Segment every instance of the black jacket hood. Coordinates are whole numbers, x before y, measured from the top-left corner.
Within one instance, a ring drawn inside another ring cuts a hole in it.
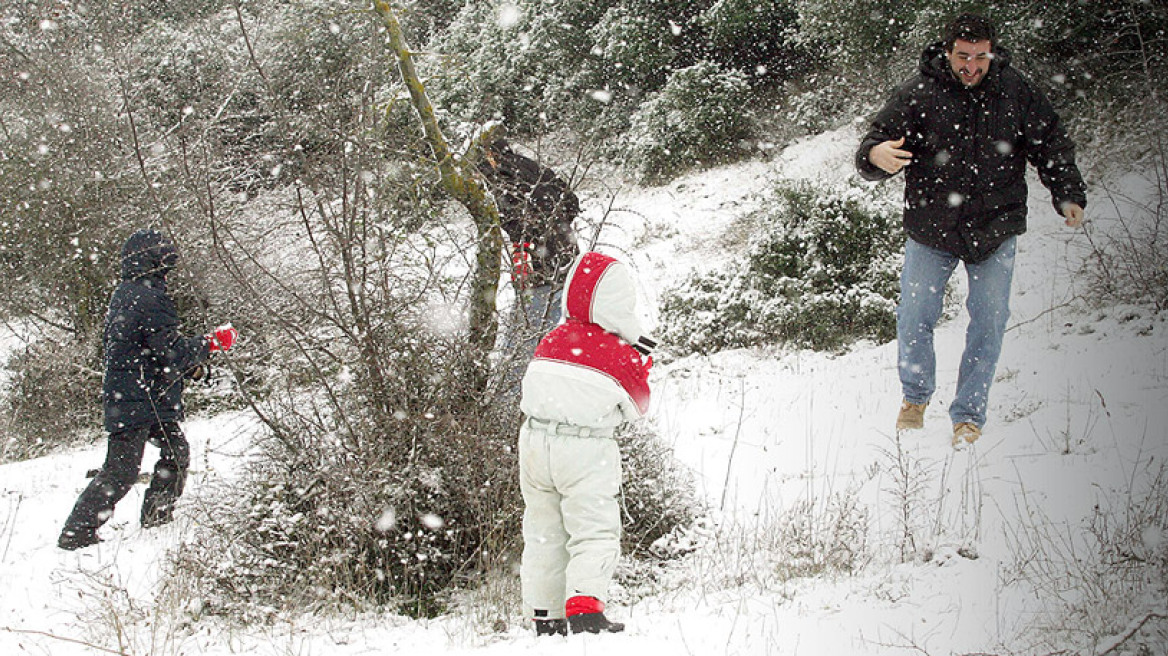
[[[128,238],[122,249],[122,279],[126,281],[148,278],[163,280],[177,263],[178,257],[177,251],[172,242],[161,233],[154,230],[139,230]]]
[[[919,64],[919,69],[922,74],[938,80],[944,83],[963,88],[962,84],[953,73],[943,42],[939,41],[926,47],[922,53]],[[998,78],[1001,71],[1011,65],[1011,55],[1008,49],[999,45],[993,45],[993,57],[985,78],[978,87],[994,84]]]

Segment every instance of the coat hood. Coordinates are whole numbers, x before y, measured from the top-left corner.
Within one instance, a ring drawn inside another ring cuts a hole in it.
[[[569,319],[596,324],[607,331],[616,334],[642,353],[647,353],[657,344],[645,334],[637,314],[636,286],[626,265],[611,257],[595,252],[586,252],[577,259],[569,270],[563,296],[563,315]]]
[[[129,237],[122,248],[122,279],[126,281],[147,278],[164,279],[177,263],[178,257],[177,251],[172,242],[160,232],[153,230],[139,230]]]
[[[636,286],[629,269],[619,261],[596,252],[587,252],[577,258],[569,270],[563,296],[565,321],[540,340],[523,379],[521,407],[524,413],[540,419],[593,427],[609,427],[640,418],[648,411],[650,396],[648,380],[652,359],[646,357],[655,343],[643,333],[636,311]]]
[[[952,71],[943,42],[939,41],[926,47],[921,56],[919,64],[919,69],[922,74],[948,84],[964,88],[960,81],[956,78]],[[1009,66],[1011,62],[1011,54],[1007,48],[994,44],[993,49],[993,59],[984,79],[978,87],[995,83],[1003,69]]]

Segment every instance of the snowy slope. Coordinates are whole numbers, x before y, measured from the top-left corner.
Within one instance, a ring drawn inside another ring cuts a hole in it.
[[[108,542],[79,553],[60,552],[53,546],[60,523],[104,450],[97,448],[0,467],[0,654],[380,654],[605,654],[609,656],[751,654],[1051,653],[1050,640],[1083,638],[1057,611],[1077,594],[1074,573],[1058,560],[1066,549],[1087,556],[1084,527],[1097,508],[1117,510],[1168,455],[1168,351],[1163,320],[1137,308],[1088,309],[1079,298],[1087,240],[1057,219],[1040,184],[1031,184],[1031,231],[1019,241],[1013,311],[984,438],[969,450],[952,451],[945,405],[952,393],[964,328],[964,314],[942,326],[937,334],[939,391],[922,430],[905,435],[899,445],[901,467],[915,472],[913,490],[898,492],[897,442],[891,429],[899,402],[894,344],[860,346],[845,355],[773,351],[735,351],[655,366],[652,420],[683,461],[695,468],[719,536],[665,574],[658,593],[631,604],[614,603],[610,614],[630,626],[626,634],[536,640],[514,616],[496,633],[491,610],[468,606],[465,612],[426,622],[388,616],[287,618],[270,626],[224,629],[214,622],[184,623],[190,609],[176,608],[173,594],[155,595],[166,551],[188,535],[191,512],[166,529],[143,532],[136,523],[141,487],[132,491],[102,534]],[[601,248],[634,261],[651,315],[658,295],[696,266],[712,266],[734,254],[718,244],[734,217],[759,203],[757,193],[778,175],[840,185],[850,174],[855,131],[847,129],[799,142],[768,162],[748,162],[686,176],[666,186],[625,192],[600,239]],[[870,528],[868,565],[857,573],[789,579],[778,576],[769,545],[803,500],[820,510],[838,494],[852,494],[866,510]],[[244,413],[188,421],[196,471],[181,507],[191,508],[216,477],[227,476],[245,452],[256,423]],[[1059,590],[1022,566],[1047,561],[1070,585]],[[1116,604],[1121,626],[1142,607]],[[1166,527],[1149,527],[1143,539],[1154,547]],[[1033,628],[1051,620],[1068,633]],[[1143,610],[1163,608],[1163,600],[1148,600]],[[904,558],[907,531],[913,537],[909,557]]]

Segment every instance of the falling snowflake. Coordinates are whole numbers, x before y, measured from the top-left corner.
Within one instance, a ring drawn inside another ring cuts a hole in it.
[[[395,528],[397,519],[395,510],[391,508],[384,510],[375,523],[375,529],[382,533],[387,532]]]
[[[505,4],[499,7],[498,18],[498,25],[504,29],[513,27],[519,23],[522,17],[522,12],[515,4]]]
[[[589,92],[588,94],[592,99],[602,103],[609,103],[612,99],[612,94],[609,90],[597,89]]]

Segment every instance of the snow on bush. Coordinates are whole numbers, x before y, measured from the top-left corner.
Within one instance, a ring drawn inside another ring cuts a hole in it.
[[[24,460],[41,456],[95,437],[101,425],[101,373],[96,368],[100,359],[95,339],[76,340],[45,337],[31,343],[11,357],[6,366],[12,374],[0,391],[0,408],[4,435],[0,442],[0,462]]]
[[[673,534],[688,530],[703,512],[699,505],[694,473],[678,460],[671,449],[646,425],[642,423],[631,426],[619,439],[622,453],[623,552],[633,556],[667,560],[682,555],[681,551],[668,549],[663,546]]]
[[[338,609],[392,609],[416,617],[432,617],[448,611],[457,591],[478,586],[493,573],[517,568],[521,544],[520,522],[524,507],[519,491],[515,406],[490,407],[462,391],[472,389],[454,371],[441,368],[449,353],[471,351],[466,346],[433,335],[411,354],[396,341],[387,389],[397,408],[387,422],[374,418],[358,364],[329,380],[339,405],[333,406],[300,387],[289,407],[273,407],[272,434],[242,477],[216,491],[198,524],[200,533],[176,555],[176,570],[193,596],[201,600],[202,612],[244,621],[270,621],[282,613]],[[621,438],[626,481],[623,491],[625,550],[633,557],[667,558],[648,549],[654,541],[695,517],[693,482],[656,436],[637,428],[632,438]]]
[[[662,90],[650,96],[633,115],[628,135],[627,164],[643,181],[661,181],[690,166],[728,161],[743,152],[740,144],[751,136],[751,114],[747,107],[749,87],[743,74],[710,62],[701,62],[692,66],[675,71]]]
[[[722,270],[696,273],[679,287],[665,292],[662,305],[662,338],[678,353],[709,353],[724,349],[782,343],[819,349],[837,349],[856,339],[891,340],[895,335],[895,310],[903,238],[896,210],[891,206],[868,207],[861,189],[819,190],[809,185],[784,183],[775,188],[764,208],[746,219],[755,227],[744,257]]]
[[[178,569],[190,576],[207,612],[243,620],[270,619],[271,611],[393,607],[414,617],[429,617],[445,611],[449,591],[474,579],[484,565],[512,553],[522,506],[518,491],[516,455],[511,436],[500,426],[486,427],[473,416],[403,416],[397,435],[364,435],[360,445],[329,437],[301,434],[285,440],[273,440],[241,481],[221,491],[201,525],[201,535],[177,554]]]

